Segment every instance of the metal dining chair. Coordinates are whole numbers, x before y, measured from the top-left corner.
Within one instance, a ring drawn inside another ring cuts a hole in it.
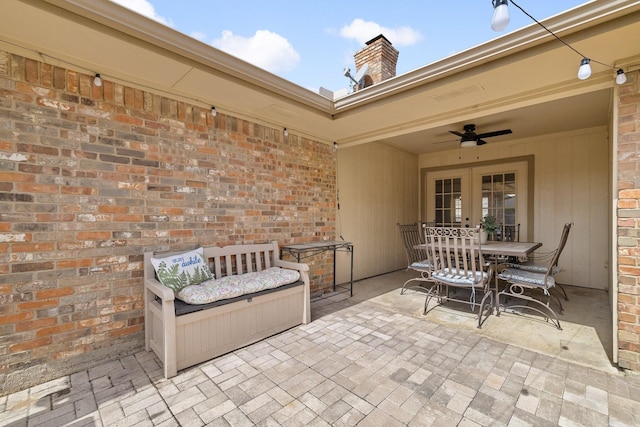
[[[518,308],[532,310],[544,316],[547,322],[550,318],[558,329],[562,329],[557,313],[552,308],[550,303],[555,299],[561,314],[563,310],[561,302],[551,291],[558,285],[554,277],[558,270],[558,260],[565,246],[573,223],[568,223],[564,226],[558,247],[554,250],[545,254],[546,263],[538,262],[530,262],[519,264],[505,264],[498,266],[498,277],[508,283],[507,287],[498,294],[498,304],[502,295],[509,299],[516,298],[525,302],[521,304],[510,304],[506,307],[506,301],[504,308]]]
[[[545,272],[547,267],[547,262],[555,255],[555,250],[553,251],[537,251],[525,260],[510,259],[508,263],[510,267],[540,273]],[[556,281],[554,290],[555,288],[562,294],[565,301],[569,301],[568,295],[562,284]],[[573,223],[568,223],[563,226],[563,231],[561,235],[561,240],[566,232],[567,239]],[[558,259],[553,267],[552,273],[555,275],[562,270],[558,265]]]
[[[488,309],[487,316],[493,311],[493,292],[490,288],[491,279],[493,274],[493,266],[486,263],[482,255],[479,236],[480,228],[438,227],[426,227],[425,232],[428,262],[434,266],[431,275],[433,283],[426,296],[424,310],[425,315],[434,308],[447,302],[452,301],[469,304],[474,312],[476,305],[480,307],[478,315],[478,328],[481,328],[485,303]],[[465,292],[452,297],[449,292],[450,288],[468,290],[468,300]],[[429,309],[429,303],[435,300],[436,304]],[[480,295],[483,299],[478,303]]]
[[[421,291],[425,291],[428,289],[424,285],[425,282],[432,282],[431,275],[433,267],[426,258],[425,250],[417,249],[416,245],[424,243],[424,235],[421,223],[416,222],[411,224],[397,224],[398,229],[403,243],[408,265],[406,269],[416,271],[420,273],[419,277],[411,278],[405,281],[401,289],[401,295],[408,288]],[[410,282],[418,282],[409,286]]]

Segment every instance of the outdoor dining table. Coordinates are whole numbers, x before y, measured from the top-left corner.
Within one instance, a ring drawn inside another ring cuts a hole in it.
[[[485,243],[481,243],[480,246],[481,253],[484,255],[492,255],[493,257],[492,261],[494,264],[494,308],[498,317],[500,313],[498,297],[499,287],[497,272],[497,261],[499,256],[510,257],[525,258],[538,248],[542,246],[542,243],[536,242],[522,242],[500,241],[488,241]],[[427,244],[422,244],[413,246],[417,249],[427,250]]]

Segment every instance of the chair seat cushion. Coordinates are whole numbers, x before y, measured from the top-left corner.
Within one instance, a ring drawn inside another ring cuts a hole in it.
[[[513,268],[538,273],[546,273],[548,266],[547,264],[537,263],[529,261],[530,262],[516,263],[509,263],[507,264],[509,268]],[[552,268],[551,274],[555,274],[561,271],[561,270],[557,265]]]
[[[471,287],[476,286],[487,281],[488,277],[487,273],[483,271],[477,271],[475,274],[470,271],[466,274],[462,271],[457,272],[448,268],[436,271],[432,274],[432,278],[440,282],[457,286],[467,286]]]
[[[196,285],[187,286],[179,291],[176,295],[177,298],[189,304],[205,304],[235,297],[281,286],[282,285],[295,282],[300,279],[300,274],[297,270],[292,270],[276,267],[272,267],[261,271],[223,277],[206,281]]]
[[[547,276],[547,281],[545,286],[545,273],[538,273],[521,269],[513,268],[507,268],[497,275],[499,278],[512,283],[518,283],[533,286],[550,288],[555,286],[555,279],[551,276]]]
[[[426,259],[425,260],[413,262],[410,266],[410,268],[418,270],[431,270],[433,267],[431,263]]]

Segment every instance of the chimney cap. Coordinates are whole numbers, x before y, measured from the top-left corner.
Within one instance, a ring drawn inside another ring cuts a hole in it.
[[[370,40],[365,43],[367,45],[369,45],[378,40],[382,38],[383,39],[389,43],[391,45],[393,44],[382,34],[379,35]]]

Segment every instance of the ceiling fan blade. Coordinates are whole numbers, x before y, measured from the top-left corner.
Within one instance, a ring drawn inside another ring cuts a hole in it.
[[[455,131],[448,131],[451,133],[458,136],[463,137],[464,135],[465,134]]]
[[[492,137],[501,135],[510,134],[512,133],[511,129],[506,129],[498,131],[497,131],[479,134],[475,135],[478,139]]]
[[[478,146],[486,144],[487,142],[481,139],[477,139],[476,144]]]

